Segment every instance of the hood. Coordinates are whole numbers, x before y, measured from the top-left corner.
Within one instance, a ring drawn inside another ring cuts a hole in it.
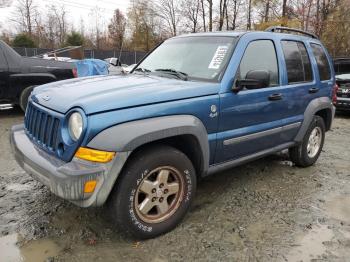
[[[32,99],[36,102],[46,107],[59,112],[64,113],[74,107],[79,107],[83,109],[87,115],[103,111],[112,110],[149,104],[176,100],[215,94],[219,92],[219,84],[215,83],[184,81],[161,77],[138,74],[131,74],[123,76],[104,76],[80,78],[46,84],[35,88],[32,94]]]

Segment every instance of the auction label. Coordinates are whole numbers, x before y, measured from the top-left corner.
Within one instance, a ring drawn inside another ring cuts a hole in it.
[[[208,67],[210,69],[219,69],[220,66],[223,61],[224,58],[228,50],[228,46],[218,46],[218,47]]]

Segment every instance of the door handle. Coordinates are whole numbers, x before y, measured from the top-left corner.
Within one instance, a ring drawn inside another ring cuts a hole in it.
[[[319,90],[319,88],[313,87],[314,88],[310,88],[309,91],[310,94],[315,93],[317,93]]]
[[[281,100],[282,98],[282,94],[278,93],[279,94],[273,94],[268,97],[268,99],[272,101]]]

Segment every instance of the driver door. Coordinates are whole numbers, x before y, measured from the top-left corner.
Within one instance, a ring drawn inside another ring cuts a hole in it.
[[[235,75],[235,80],[241,79],[245,79],[248,73],[255,70],[263,70],[269,73],[270,79],[267,87],[256,89],[244,89],[235,94],[233,91],[221,94],[221,111],[217,144],[216,163],[228,161],[256,153],[276,146],[282,143],[280,128],[283,126],[283,111],[287,109],[288,104],[283,99],[283,91],[280,85],[279,65],[276,53],[275,43],[271,40],[255,40],[249,43],[246,48],[238,69]]]

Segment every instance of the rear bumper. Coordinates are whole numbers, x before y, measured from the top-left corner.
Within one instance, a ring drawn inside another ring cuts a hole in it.
[[[337,97],[337,101],[335,107],[336,105],[336,109],[341,110],[350,110],[350,98],[343,98]]]
[[[10,140],[15,159],[22,168],[35,179],[41,182],[45,185],[49,187],[51,192],[62,198],[70,201],[79,206],[85,207],[102,205],[106,200],[113,187],[114,183],[122,168],[129,154],[125,152],[119,153],[114,160],[107,164],[95,163],[74,158],[71,162],[67,163],[47,153],[31,141],[25,133],[23,124],[12,127]],[[84,193],[84,188],[85,182],[91,180],[97,180],[97,184],[93,193]]]

